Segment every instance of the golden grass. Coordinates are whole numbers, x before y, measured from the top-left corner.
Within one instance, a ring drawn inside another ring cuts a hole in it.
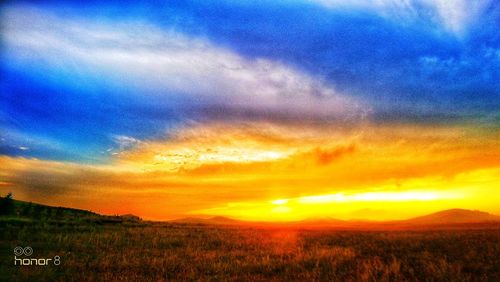
[[[386,231],[304,230],[288,228],[269,228],[147,223],[134,225],[115,224],[111,225],[82,224],[74,225],[10,223],[2,225],[0,280],[17,281],[222,281],[444,281],[500,281],[500,229],[468,230]],[[52,257],[58,254],[62,260],[61,266],[13,266],[13,250],[15,246],[31,246],[34,250],[32,257]]]

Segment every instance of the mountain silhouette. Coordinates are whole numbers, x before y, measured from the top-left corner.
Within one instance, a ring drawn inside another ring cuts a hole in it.
[[[245,221],[222,216],[204,217],[189,217],[167,221],[173,223],[196,224],[221,225],[255,225],[293,227],[328,227],[351,228],[386,228],[398,226],[408,227],[415,226],[432,225],[436,226],[443,225],[483,223],[500,223],[500,217],[483,211],[462,209],[449,209],[405,220],[380,221],[358,220],[341,220],[329,217],[325,218],[315,218],[298,221],[288,222],[263,222]],[[11,212],[9,220],[19,219],[28,220],[26,219],[43,220],[63,220],[67,221],[76,220],[85,220],[96,223],[109,223],[140,222],[141,218],[130,214],[118,216],[102,215],[89,211],[71,208],[59,207],[55,207],[16,200],[13,200],[14,207]]]
[[[447,224],[464,223],[487,222],[491,222],[500,221],[500,216],[493,215],[489,213],[475,210],[457,209],[449,209],[423,216],[417,217],[404,221],[405,223],[416,224]]]

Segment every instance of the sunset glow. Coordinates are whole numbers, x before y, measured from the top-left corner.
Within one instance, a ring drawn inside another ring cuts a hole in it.
[[[484,39],[498,31],[490,27],[495,17],[485,7],[463,3],[450,12],[431,0],[407,10],[402,6],[373,5],[359,0],[357,5],[330,1],[263,3],[254,10],[239,2],[207,10],[202,20],[193,15],[205,5],[167,8],[164,12],[134,3],[127,11],[112,5],[103,8],[97,2],[84,9],[28,2],[2,4],[2,74],[0,80],[0,195],[12,191],[16,199],[91,210],[107,214],[135,214],[147,219],[163,220],[195,216],[222,216],[251,221],[288,221],[324,218],[375,220],[403,219],[449,208],[479,209],[500,215],[500,165],[499,88],[500,52],[498,42]],[[263,22],[255,26],[239,19],[250,17]]]

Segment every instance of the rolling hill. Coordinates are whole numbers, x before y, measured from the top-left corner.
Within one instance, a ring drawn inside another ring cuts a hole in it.
[[[142,221],[139,217],[130,214],[124,215],[117,215],[113,216],[107,215],[103,215],[90,211],[64,207],[58,207],[50,206],[17,200],[1,198],[0,205],[0,222],[7,222],[13,224],[17,222],[33,222],[38,221],[60,223],[70,224],[81,223],[111,224],[120,223],[132,223]]]
[[[495,222],[500,221],[500,216],[493,215],[489,213],[475,210],[457,209],[451,209],[447,210],[441,211],[427,215],[414,218],[404,221],[405,223],[414,224],[427,224],[431,225],[442,224],[473,223],[484,222]]]

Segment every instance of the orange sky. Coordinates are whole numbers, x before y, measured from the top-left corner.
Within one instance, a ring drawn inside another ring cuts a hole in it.
[[[2,194],[12,190],[15,198],[48,204],[81,208],[108,214],[132,213],[148,219],[169,219],[187,216],[221,215],[247,220],[260,220],[279,221],[312,218],[370,219],[374,220],[401,219],[450,208],[478,209],[500,214],[498,188],[500,184],[500,151],[498,132],[469,126],[424,126],[395,124],[387,125],[364,124],[355,126],[327,124],[275,124],[254,122],[250,123],[227,123],[193,124],[179,128],[167,140],[139,141],[136,146],[117,153],[109,163],[91,165],[2,156],[0,177]]]

